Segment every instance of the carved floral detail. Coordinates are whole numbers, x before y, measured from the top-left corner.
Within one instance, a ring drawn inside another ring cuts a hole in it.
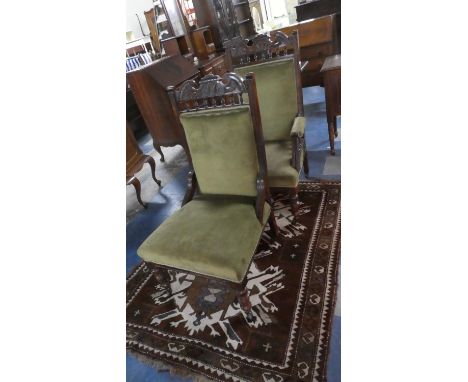
[[[180,105],[182,110],[195,110],[228,105],[243,104],[242,94],[246,91],[242,78],[237,74],[228,72],[221,76],[213,74],[209,74],[203,77],[198,83],[194,80],[187,81],[175,92],[176,102]]]
[[[260,61],[269,59],[275,56],[281,56],[287,54],[288,50],[293,50],[296,36],[292,35],[288,37],[285,33],[278,31],[271,36],[264,34],[260,34],[249,40],[238,37],[224,43],[224,47],[230,51],[232,60],[239,64],[246,64],[253,61]]]

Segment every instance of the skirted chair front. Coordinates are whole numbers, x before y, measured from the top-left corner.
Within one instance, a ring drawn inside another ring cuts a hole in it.
[[[198,85],[193,81],[185,83],[178,92],[173,93],[173,107],[179,110],[181,105],[185,110],[179,115],[186,137],[189,150],[189,160],[192,168],[189,174],[188,189],[182,208],[174,213],[153,232],[138,249],[138,255],[147,262],[170,268],[183,270],[233,283],[239,291],[239,302],[248,321],[254,319],[245,284],[248,270],[265,225],[269,220],[272,233],[276,235],[277,229],[270,202],[261,124],[256,98],[254,77],[249,75],[245,81],[236,75],[227,73],[223,78],[212,75],[205,76]],[[246,86],[251,104],[242,104],[242,96]]]
[[[298,199],[297,192],[300,171],[303,165],[306,174],[308,174],[307,154],[304,135],[305,127],[300,69],[298,37],[296,31],[289,37],[281,32],[277,32],[272,40],[268,35],[259,35],[250,41],[239,38],[226,42],[225,46],[228,66],[228,70],[232,70],[242,76],[249,72],[255,73],[267,158],[269,183],[271,188],[288,189],[291,197],[293,214],[296,215],[298,210]],[[295,54],[287,54],[292,50]]]

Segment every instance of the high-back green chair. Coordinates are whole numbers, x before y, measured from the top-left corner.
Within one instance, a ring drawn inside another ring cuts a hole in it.
[[[254,320],[246,288],[246,275],[265,225],[269,221],[273,236],[278,233],[269,195],[266,161],[260,115],[256,92],[254,75],[247,75],[245,80],[233,73],[226,73],[222,78],[213,74],[203,77],[198,84],[192,80],[183,84],[179,92],[171,90],[174,111],[180,112],[180,120],[187,139],[191,169],[189,173],[188,188],[182,207],[161,224],[138,249],[137,254],[147,262],[170,268],[183,270],[206,276],[224,280],[237,288],[239,302],[248,321]],[[248,105],[242,101],[246,89],[250,101]],[[164,274],[159,273],[160,280],[164,282]]]
[[[305,125],[300,69],[298,34],[296,30],[290,37],[281,32],[276,32],[272,38],[267,35],[258,35],[251,40],[245,40],[239,37],[225,43],[226,53],[226,59],[228,70],[233,71],[242,76],[249,72],[255,73],[264,136],[265,140],[269,183],[271,188],[288,189],[291,198],[292,210],[296,217],[298,209],[298,198],[297,194],[300,171],[303,165],[306,174],[308,174],[308,164],[304,133]]]

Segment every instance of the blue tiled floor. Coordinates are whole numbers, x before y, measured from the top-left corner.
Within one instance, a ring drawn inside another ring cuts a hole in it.
[[[330,351],[328,361],[327,378],[328,382],[337,382],[341,381],[341,316],[335,315],[333,321],[332,332],[330,342]]]
[[[163,187],[159,193],[148,203],[148,208],[137,215],[127,224],[126,235],[127,239],[126,246],[126,257],[127,275],[141,260],[136,254],[136,250],[149,235],[153,231],[169,216],[175,211],[180,208],[186,189],[186,182],[188,171],[188,167],[182,169],[172,181]]]
[[[306,120],[306,142],[308,151],[309,169],[309,179],[341,180],[341,172],[339,167],[341,152],[341,144],[340,140],[335,141],[336,157],[330,157],[329,150],[328,131],[326,119],[323,87],[312,87],[303,89],[304,97],[304,105]],[[186,188],[187,167],[181,169],[172,181],[166,185],[162,189],[148,204],[148,208],[137,215],[127,224],[127,246],[126,250],[127,266],[127,274],[141,261],[136,254],[136,250],[149,234],[155,229],[169,216],[180,207]],[[181,382],[186,380],[170,376],[167,371],[159,371],[139,361],[131,355],[127,355],[126,368],[127,382]],[[340,315],[334,315],[328,364],[328,382],[337,382],[341,381],[341,319]],[[338,118],[338,129],[342,128],[340,118]],[[300,176],[305,179],[304,174]]]

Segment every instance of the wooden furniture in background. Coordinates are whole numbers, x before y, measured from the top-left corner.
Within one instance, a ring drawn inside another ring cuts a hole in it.
[[[218,26],[218,22],[214,6],[212,0],[192,0],[196,15],[198,27],[210,26],[212,29],[212,34],[213,42],[217,51],[223,51],[223,36]]]
[[[336,53],[341,53],[341,0],[316,0],[314,1],[309,1],[305,3],[296,6],[297,21],[299,22],[303,21],[317,18],[329,15],[335,15],[336,23],[335,21],[336,29],[336,37],[337,45],[338,49]]]
[[[237,23],[239,27],[239,32],[241,37],[246,38],[253,37],[256,33],[250,7],[249,1],[243,0],[232,0],[232,4],[234,9],[234,13]]]
[[[143,134],[147,133],[147,130],[141,115],[141,113],[136,102],[132,93],[129,87],[127,85],[126,94],[126,119],[136,137],[142,136]]]
[[[202,77],[209,74],[223,75],[227,70],[225,64],[225,55],[221,53],[217,53],[210,58],[198,60],[197,67],[200,71]]]
[[[193,79],[199,76],[199,72],[195,66],[185,58],[179,55],[162,58],[144,67],[127,73],[127,79],[147,128],[153,139],[153,145],[161,156],[161,161],[165,160],[160,146],[170,147],[179,144],[188,152],[184,133],[178,122],[178,117],[172,109],[167,90],[169,86],[177,87],[185,81],[189,79]]]
[[[326,57],[338,53],[338,47],[336,31],[336,17],[333,15],[291,25],[269,32],[273,37],[276,32],[281,31],[289,36],[294,30],[298,30],[299,34],[300,57],[302,62],[309,61],[301,75],[303,87],[322,85],[322,77],[320,70],[324,62]]]
[[[262,4],[264,4],[264,0],[249,0],[250,14],[251,12],[254,28],[256,31],[263,28],[263,26],[265,21],[263,17],[262,8]]]
[[[144,13],[146,20],[150,33],[151,38],[154,48],[158,50],[158,52],[161,52],[161,47],[160,43],[159,34],[156,23],[157,23],[157,16],[156,16],[154,8],[153,8],[148,11],[145,11]]]
[[[181,36],[171,37],[161,40],[162,46],[166,55],[182,55],[187,58],[191,60],[193,55],[193,51],[190,43],[190,46],[187,40],[189,40],[188,36],[180,35]]]
[[[140,171],[145,163],[149,163],[154,181],[161,187],[161,182],[156,178],[155,173],[156,164],[154,160],[151,156],[143,154],[143,153],[139,147],[128,121],[126,123],[126,185],[132,184],[135,189],[138,202],[145,208],[148,206],[141,200],[141,184],[135,174]]]
[[[341,0],[316,0],[310,1],[295,6],[296,10],[297,20],[299,22],[311,19],[322,17],[328,15],[340,13],[341,9]]]
[[[170,27],[171,36],[160,40],[166,55],[180,54],[190,58],[193,56],[194,51],[190,37],[190,27],[184,15],[178,0],[160,0],[165,15]]]
[[[208,59],[210,55],[214,53],[216,50],[210,26],[206,26],[196,29],[191,32],[192,43],[194,50],[195,55],[200,59]]]
[[[193,7],[193,3],[192,0],[181,0],[181,2],[182,10],[185,16],[190,27],[196,27],[197,23],[197,21],[195,11]]]
[[[195,54],[198,60],[193,62],[200,71],[202,77],[208,74],[213,74],[222,75],[226,72],[224,60],[224,54],[216,51],[213,35],[213,28],[209,26],[205,26],[194,30],[191,33],[192,44],[194,48]]]
[[[143,38],[135,40],[126,44],[126,51],[127,57],[138,55],[138,54],[143,53],[151,52],[152,51],[151,40],[150,38],[144,37]]]
[[[162,6],[167,19],[170,26],[170,30],[173,36],[179,36],[187,34],[187,31],[184,22],[183,17],[183,13],[178,0],[160,0]]]
[[[197,19],[197,23],[199,27],[206,26],[211,26],[215,46],[218,51],[223,51],[223,42],[230,40],[238,36],[246,38],[255,34],[255,30],[249,6],[249,0],[192,0]]]
[[[341,115],[341,55],[337,55],[327,57],[321,69],[323,75],[325,91],[326,107],[329,136],[331,154],[335,156],[334,142],[334,138],[338,136],[337,124],[336,123],[336,117]]]

